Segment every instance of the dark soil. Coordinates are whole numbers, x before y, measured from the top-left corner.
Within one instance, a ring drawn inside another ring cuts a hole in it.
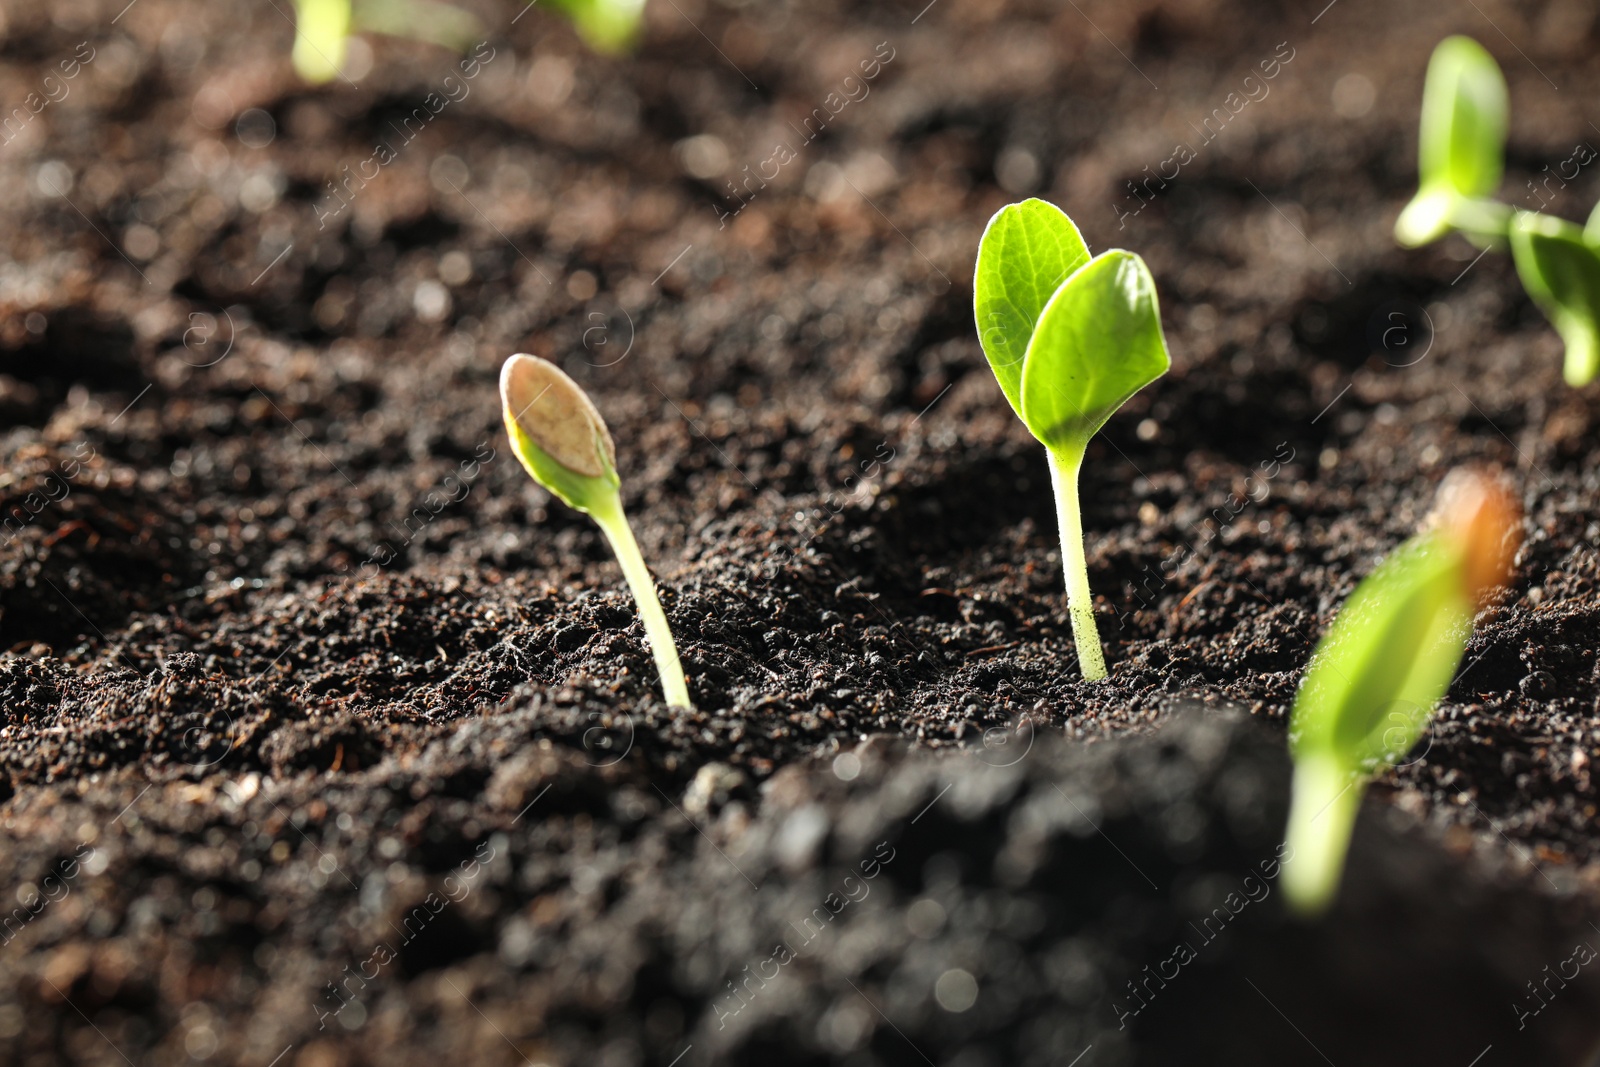
[[[297,1064],[852,1064],[1584,1064],[1600,1042],[1600,969],[1561,979],[1579,944],[1599,945],[1600,591],[1600,391],[1561,384],[1559,340],[1522,294],[1507,258],[1454,242],[1403,253],[1388,232],[1414,181],[1416,108],[1427,51],[1447,32],[1471,32],[1501,57],[1514,97],[1508,200],[1599,136],[1584,110],[1600,84],[1600,20],[1578,0],[1527,5],[1139,3],[650,4],[646,45],[631,59],[596,59],[546,13],[482,5],[490,39],[471,83],[443,51],[381,40],[360,83],[307,89],[289,71],[289,4],[25,4],[1,3],[0,102],[17,107],[86,39],[94,49],[62,98],[4,135],[0,289],[0,688],[0,897],[0,1063]],[[1320,925],[1287,920],[1269,876],[1287,802],[1283,723],[1309,652],[1354,584],[1416,527],[1446,471],[1470,463],[1501,468],[1529,515],[1512,588],[1479,618],[1465,664],[1423,745],[1369,793],[1340,904]],[[1112,678],[1081,682],[1067,622],[1046,466],[985,368],[971,317],[971,263],[983,223],[1003,202],[1045,195],[1077,217],[1092,248],[1135,248],[1156,274],[1174,366],[1097,437],[1083,479],[1089,562]],[[552,357],[589,389],[615,434],[626,502],[677,634],[698,711],[665,708],[633,605],[596,529],[526,479],[499,429],[496,371],[514,350]],[[796,132],[811,114],[876,57],[881,69],[809,145]],[[1277,75],[1206,144],[1201,121],[1273,58]],[[766,168],[780,140],[799,150],[742,210],[722,180]],[[450,84],[471,86],[404,144],[402,122]],[[1585,171],[1549,207],[1581,219],[1600,191]],[[828,925],[778,965],[772,947],[820,907]],[[1164,189],[1150,181],[1178,140],[1196,152]],[[1153,979],[1187,938],[1198,952],[1174,979]]]

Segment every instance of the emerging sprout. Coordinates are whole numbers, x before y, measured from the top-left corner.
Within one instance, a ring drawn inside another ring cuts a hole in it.
[[[1534,212],[1518,211],[1491,199],[1502,177],[1508,113],[1506,82],[1493,58],[1476,41],[1460,36],[1444,39],[1433,53],[1425,83],[1419,152],[1420,190],[1399,216],[1395,229],[1397,241],[1410,248],[1427,244],[1455,230],[1485,248],[1509,242],[1523,286],[1556,328],[1565,345],[1564,377],[1572,387],[1584,386],[1600,375],[1600,205],[1591,216],[1585,230],[1567,221]]]
[[[583,390],[555,365],[533,355],[515,354],[502,367],[500,383],[504,420],[513,449],[533,479],[572,507],[591,516],[608,539],[637,604],[669,706],[692,707],[679,657],[664,611],[621,504],[613,441],[601,416]]]
[[[367,31],[434,43],[463,52],[485,36],[481,22],[468,11],[437,0],[293,0],[297,11],[296,38],[292,55],[294,67],[303,79],[316,85],[332,80],[342,69],[350,35]],[[547,0],[544,6],[563,11],[590,47],[601,52],[621,52],[631,46],[638,34],[644,0]],[[537,0],[523,0],[524,10]]]
[[[579,34],[591,48],[604,53],[617,53],[629,49],[637,37],[645,0],[552,0],[545,5],[563,11],[573,23]]]
[[[1069,612],[1083,678],[1101,680],[1107,673],[1094,617],[1085,557],[1078,494],[1079,473],[1089,440],[1133,394],[1169,370],[1170,360],[1161,329],[1154,282],[1141,257],[1114,249],[1092,258],[1075,225],[1061,210],[1041,200],[1032,199],[1005,207],[991,219],[980,243],[974,279],[975,315],[982,347],[1006,398],[1031,433],[1046,447],[1056,501]]]
[[[1509,110],[1507,86],[1495,60],[1474,39],[1456,35],[1441,42],[1432,54],[1425,82],[1420,129],[1418,193],[1401,214],[1396,225],[1396,240],[1408,247],[1418,247],[1459,229],[1489,241],[1503,236],[1509,209],[1484,199],[1494,194],[1501,180]]]
[[[1532,212],[1518,212],[1509,231],[1516,268],[1526,290],[1560,333],[1565,346],[1564,378],[1575,387],[1592,381],[1600,371],[1600,248],[1600,211],[1591,219],[1588,232],[1564,220]]]
[[[1293,859],[1284,866],[1284,886],[1290,906],[1311,916],[1325,910],[1336,892],[1362,792],[1375,769],[1400,760],[1418,740],[1459,665],[1477,607],[1507,576],[1517,543],[1520,515],[1516,504],[1499,484],[1481,474],[1456,472],[1442,485],[1430,527],[1398,548],[1359,585],[1316,650],[1290,717],[1290,746],[1296,768],[1287,835]]]
[[[363,31],[415,39],[463,51],[482,37],[482,27],[477,18],[467,11],[436,0],[294,0],[297,13],[292,61],[298,75],[312,84],[326,83],[339,75],[344,65],[350,36]]]
[[[352,19],[350,0],[295,0],[296,11],[295,38],[292,54],[293,65],[302,78],[311,83],[324,83],[334,78],[343,66]]]

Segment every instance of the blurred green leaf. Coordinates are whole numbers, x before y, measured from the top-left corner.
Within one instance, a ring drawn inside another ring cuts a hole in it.
[[[1508,91],[1502,74],[1494,58],[1473,39],[1456,35],[1441,42],[1432,56],[1426,80],[1420,138],[1419,166],[1423,185],[1445,184],[1462,197],[1473,198],[1493,195],[1503,174],[1503,154],[1508,122]]]
[[[1497,63],[1479,43],[1462,35],[1444,39],[1433,52],[1426,77],[1421,116],[1419,154],[1419,191],[1396,222],[1396,238],[1402,244],[1413,248],[1434,241],[1456,227],[1474,229],[1453,218],[1462,202],[1491,197],[1501,182],[1509,106],[1507,87]]]
[[[470,12],[436,0],[357,0],[352,23],[357,30],[375,32],[398,37],[406,37],[442,46],[457,51],[465,51],[484,36],[483,24]]]
[[[1355,589],[1316,650],[1290,716],[1290,747],[1295,765],[1283,883],[1290,906],[1308,916],[1324,910],[1334,897],[1367,780],[1381,765],[1397,761],[1416,744],[1457,669],[1471,631],[1474,610],[1509,578],[1521,538],[1522,514],[1513,493],[1496,478],[1468,469],[1451,472],[1442,485],[1424,532],[1404,543]]]
[[[1462,555],[1437,535],[1429,533],[1410,540],[1385,560],[1351,595],[1315,653],[1294,706],[1290,728],[1291,751],[1298,757],[1314,751],[1323,751],[1351,772],[1402,756],[1415,742],[1423,723],[1407,730],[1393,715],[1424,716],[1444,694],[1470,630],[1471,608],[1465,590]]]
[[[1316,649],[1290,717],[1290,748],[1296,765],[1287,840],[1292,852],[1285,862],[1283,883],[1290,905],[1306,915],[1323,911],[1335,894],[1367,779],[1377,765],[1400,759],[1415,745],[1455,672],[1470,633],[1473,607],[1468,593],[1467,556],[1459,540],[1434,530],[1404,543],[1357,587]]]
[[[638,36],[645,0],[544,0],[540,6],[557,10],[566,14],[586,43],[597,51],[608,53],[619,53],[631,48]]]
[[[338,75],[343,65],[352,19],[350,0],[294,0],[297,14],[292,60],[297,73],[308,82],[315,84],[325,83]]]
[[[1566,345],[1564,375],[1568,383],[1576,387],[1590,383],[1600,371],[1600,251],[1576,225],[1551,216],[1521,211],[1514,218],[1510,232],[1511,245],[1519,277],[1527,291],[1556,328]]]
[[[294,0],[297,13],[293,63],[301,77],[314,84],[324,83],[341,74],[351,32],[365,31],[429,42],[463,52],[485,35],[482,23],[470,12],[437,0],[356,0],[352,9],[352,0]],[[591,49],[609,53],[625,52],[635,43],[641,26],[644,0],[544,0],[540,6],[565,14]],[[536,4],[522,0],[524,10]]]

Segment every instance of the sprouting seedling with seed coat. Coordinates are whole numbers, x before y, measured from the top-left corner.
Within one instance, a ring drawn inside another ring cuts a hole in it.
[[[1518,542],[1521,512],[1507,492],[1490,477],[1458,471],[1445,481],[1428,528],[1399,547],[1358,586],[1317,648],[1290,716],[1290,742],[1294,771],[1283,885],[1289,905],[1305,916],[1325,911],[1336,893],[1362,795],[1374,770],[1402,759],[1418,741],[1456,671],[1471,632],[1474,613],[1492,591],[1506,580]]]
[[[1030,199],[1004,208],[990,220],[980,244],[974,279],[975,318],[983,351],[1005,396],[1030,432],[1046,447],[1056,502],[1069,613],[1081,671],[1085,680],[1103,680],[1107,673],[1094,617],[1085,557],[1078,490],[1079,476],[1089,440],[1132,395],[1170,369],[1170,359],[1161,329],[1154,281],[1140,256],[1115,249],[1092,258],[1076,226],[1062,211],[1045,201]]]
[[[676,646],[654,585],[622,507],[613,440],[599,412],[582,389],[557,367],[540,357],[516,353],[503,366],[500,381],[504,420],[512,448],[533,479],[572,507],[589,515],[603,531],[615,554],[638,607],[668,705],[692,708]]]

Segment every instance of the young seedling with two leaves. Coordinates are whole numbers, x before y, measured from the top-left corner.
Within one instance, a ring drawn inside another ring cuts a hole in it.
[[[613,440],[597,409],[578,385],[560,369],[538,357],[516,353],[503,364],[500,383],[504,419],[511,447],[533,479],[572,507],[589,515],[604,533],[613,550],[638,607],[659,674],[666,702],[674,707],[692,708],[686,681],[666,615],[622,507]]]
[[[359,32],[370,32],[419,40],[462,51],[484,38],[484,27],[469,11],[435,0],[294,0],[297,16],[295,41],[292,58],[296,70],[304,80],[316,84],[330,81],[341,73],[350,37]],[[540,6],[563,11],[590,47],[602,52],[620,52],[629,47],[637,36],[644,0],[545,0]],[[516,7],[530,8],[536,0],[523,0]]]
[[[1069,614],[1083,678],[1101,681],[1107,673],[1093,612],[1084,548],[1078,489],[1080,471],[1090,439],[1133,394],[1168,371],[1170,360],[1161,328],[1154,281],[1140,256],[1115,249],[1092,258],[1076,226],[1063,212],[1045,201],[1031,199],[1005,207],[991,219],[980,243],[974,279],[975,316],[983,350],[1005,396],[1028,430],[1045,446],[1055,495]]]
[[[1336,893],[1361,797],[1370,778],[1379,768],[1398,762],[1416,745],[1457,670],[1478,608],[1507,577],[1520,537],[1520,509],[1501,485],[1487,475],[1462,471],[1447,477],[1426,529],[1393,552],[1355,589],[1316,650],[1290,716],[1290,742],[1294,772],[1283,883],[1289,905],[1307,917],[1324,911]]]
[[[1405,247],[1419,247],[1457,231],[1484,249],[1509,245],[1523,287],[1555,326],[1565,345],[1564,378],[1574,387],[1587,384],[1600,375],[1600,204],[1584,227],[1550,215],[1514,209],[1492,199],[1502,179],[1509,108],[1507,86],[1498,65],[1483,47],[1469,38],[1458,36],[1445,39],[1434,51],[1425,81],[1419,144],[1419,191],[1397,219],[1395,237]]]

